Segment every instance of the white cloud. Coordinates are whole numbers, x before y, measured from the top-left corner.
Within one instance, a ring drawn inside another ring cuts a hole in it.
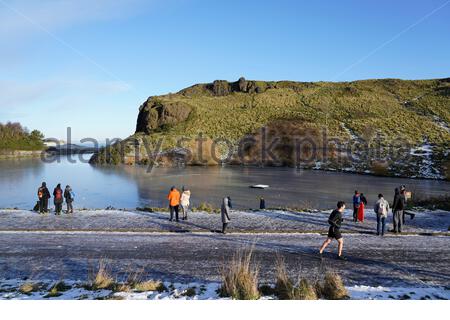
[[[65,0],[59,1],[43,0],[39,1],[29,0],[0,0],[0,40],[7,40],[16,41],[36,34],[40,32],[56,32],[62,29],[81,23],[114,19],[126,17],[137,12],[142,6],[145,1],[141,0]]]
[[[90,96],[88,95],[111,94],[124,92],[131,89],[128,85],[122,82],[114,81],[97,81],[81,79],[73,80],[62,80],[57,79],[31,83],[26,83],[11,81],[0,81],[0,108],[3,114],[10,112],[17,112],[17,109],[28,107],[33,104],[48,100],[58,100],[64,98],[69,98],[81,95]]]

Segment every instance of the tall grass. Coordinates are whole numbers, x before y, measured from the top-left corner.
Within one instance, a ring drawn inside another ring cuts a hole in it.
[[[249,250],[240,250],[235,253],[230,261],[223,267],[222,274],[222,284],[220,290],[220,296],[225,297],[230,297],[237,300],[254,300],[259,299],[260,295],[258,288],[258,281],[259,267],[251,261],[253,252],[250,248]]]
[[[279,256],[277,259],[276,272],[276,276],[275,293],[279,299],[284,300],[317,300],[317,295],[313,286],[311,286],[307,279],[299,279],[295,286],[293,280],[289,276],[283,259]]]

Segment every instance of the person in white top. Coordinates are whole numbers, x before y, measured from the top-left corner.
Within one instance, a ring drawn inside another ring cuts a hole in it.
[[[180,202],[182,210],[182,220],[187,220],[187,215],[190,204],[190,198],[191,194],[190,190],[186,190],[183,186],[182,191]]]

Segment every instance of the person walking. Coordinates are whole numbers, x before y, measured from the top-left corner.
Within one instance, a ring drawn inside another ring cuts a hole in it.
[[[222,202],[221,209],[222,229],[222,233],[224,234],[226,233],[226,229],[231,219],[230,219],[229,215],[231,211],[232,208],[231,199],[228,195],[227,197],[224,197]]]
[[[358,214],[358,210],[360,206],[361,200],[359,192],[356,189],[353,198],[353,222],[357,222],[358,220],[357,221]]]
[[[374,207],[374,211],[376,215],[377,219],[377,233],[378,237],[379,235],[384,236],[385,231],[386,219],[388,214],[389,208],[389,204],[387,200],[385,200],[382,194],[378,194],[378,201],[375,203]]]
[[[168,195],[167,198],[169,201],[170,218],[169,221],[173,221],[175,215],[176,222],[179,222],[179,212],[180,196],[180,192],[174,187],[176,186],[172,186]]]
[[[330,225],[328,233],[327,238],[323,243],[319,250],[321,260],[323,256],[323,252],[327,246],[331,243],[333,239],[336,239],[338,243],[338,259],[343,260],[347,260],[342,254],[343,250],[343,246],[344,242],[340,231],[341,225],[344,219],[342,215],[345,209],[345,202],[340,200],[337,204],[337,208],[333,210],[329,217],[328,222]]]
[[[405,206],[406,201],[405,198],[404,192],[400,194],[400,190],[396,187],[395,192],[394,199],[392,208],[393,216],[393,228],[394,226],[393,232],[396,233],[401,233],[402,231],[403,219],[403,213]]]
[[[55,212],[56,215],[60,215],[62,210],[63,198],[63,191],[60,184],[58,184],[54,190],[53,195],[54,196]]]
[[[185,190],[184,186],[182,189],[182,192],[180,202],[182,210],[182,220],[188,220],[187,215],[190,204],[190,198],[191,194],[190,190]]]
[[[72,213],[73,213],[73,203],[75,195],[74,194],[70,186],[68,184],[65,188],[64,192],[64,196],[67,206],[67,214]]]
[[[357,220],[360,222],[364,222],[364,210],[367,205],[367,200],[363,193],[361,193],[360,196],[360,204],[358,210],[357,216]]]
[[[42,183],[41,187],[38,188],[38,192],[37,193],[39,201],[39,211],[41,214],[49,212],[48,211],[48,200],[51,196],[49,191],[46,185],[46,182],[42,182]]]

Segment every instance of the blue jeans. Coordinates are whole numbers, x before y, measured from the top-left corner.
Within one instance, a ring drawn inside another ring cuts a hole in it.
[[[386,218],[380,215],[377,215],[377,234],[378,236],[381,232],[381,235],[384,235],[386,222]]]

